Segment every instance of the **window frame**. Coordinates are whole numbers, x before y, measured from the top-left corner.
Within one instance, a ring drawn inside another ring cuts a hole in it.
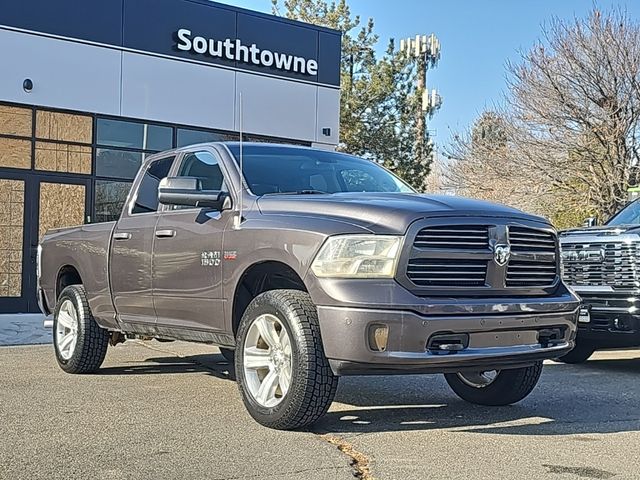
[[[231,197],[233,205],[237,205],[237,197],[232,185],[234,185],[229,181],[230,177],[228,168],[225,164],[220,154],[214,149],[207,147],[206,148],[200,147],[198,148],[189,148],[180,151],[179,157],[177,157],[172,169],[171,176],[177,176],[177,174],[180,170],[186,157],[192,153],[206,152],[211,154],[217,161],[223,177],[223,181],[229,191],[225,192]],[[204,208],[210,208],[208,207],[188,207],[174,210],[170,210],[171,206],[163,205],[167,211],[174,213],[178,213],[200,211]],[[217,212],[222,210],[213,210]]]
[[[143,215],[155,215],[164,211],[166,206],[158,201],[158,206],[156,210],[152,212],[143,212],[133,213],[134,206],[138,197],[139,191],[145,176],[154,163],[173,157],[173,161],[168,173],[167,176],[171,176],[175,170],[178,162],[182,160],[183,152],[170,151],[157,157],[150,157],[141,168],[136,180],[133,184],[129,194],[129,198],[125,201],[125,208],[128,217],[131,217]]]

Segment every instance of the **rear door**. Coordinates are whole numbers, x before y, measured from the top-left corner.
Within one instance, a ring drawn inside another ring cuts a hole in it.
[[[158,186],[161,179],[169,175],[176,156],[169,156],[153,160],[147,164],[143,175],[138,177],[132,188],[132,192],[115,227],[111,244],[110,271],[110,279],[114,305],[120,321],[134,326],[133,331],[144,331],[152,329],[155,325],[156,318],[152,295],[152,255],[155,227],[159,217]]]
[[[224,302],[222,292],[222,264],[225,253],[222,249],[223,233],[233,218],[232,210],[218,211],[206,208],[170,206],[161,214],[155,228],[155,242],[153,254],[153,295],[160,329],[164,326],[217,332],[224,330]],[[200,177],[203,189],[228,191],[228,178],[216,151],[200,148],[185,153],[179,163],[176,176]]]

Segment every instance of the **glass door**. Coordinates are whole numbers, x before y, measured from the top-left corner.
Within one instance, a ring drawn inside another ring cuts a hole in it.
[[[23,270],[25,247],[25,233],[26,217],[25,200],[26,180],[17,175],[3,173],[0,179],[0,313],[28,311],[28,303],[26,299],[26,288]]]
[[[90,183],[88,179],[51,175],[16,174],[12,177],[3,173],[0,179],[0,313],[23,313],[39,311],[35,294],[36,284],[35,262],[38,245],[47,230],[83,224],[88,222],[87,214],[90,195]]]

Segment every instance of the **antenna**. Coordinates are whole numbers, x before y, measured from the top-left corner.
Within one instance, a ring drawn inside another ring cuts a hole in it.
[[[243,215],[244,180],[243,169],[243,113],[242,92],[239,92],[239,155],[240,183],[239,206],[239,211],[235,221],[234,228],[238,231],[241,227]]]

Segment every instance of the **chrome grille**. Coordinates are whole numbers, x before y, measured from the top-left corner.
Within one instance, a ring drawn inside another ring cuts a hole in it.
[[[486,280],[487,264],[487,260],[465,259],[446,259],[414,258],[409,261],[407,268],[407,276],[416,286],[431,287],[442,287],[453,286],[476,287],[484,286]]]
[[[574,286],[608,286],[621,289],[632,289],[640,286],[637,259],[640,253],[639,244],[633,243],[611,242],[596,243],[562,244],[562,265],[563,277],[568,284]],[[597,258],[591,253],[600,251]]]
[[[543,287],[553,285],[556,280],[557,274],[556,243],[556,236],[549,232],[521,227],[510,226],[508,235],[511,248],[512,256],[507,266],[505,282],[506,287]]]
[[[417,234],[414,241],[414,247],[422,249],[445,249],[449,250],[454,249],[473,250],[488,249],[489,245],[489,227],[485,225],[454,225],[452,226],[432,226],[421,229]]]
[[[488,223],[485,219],[477,223],[467,217],[427,219],[410,227],[407,233],[409,242],[405,245],[401,259],[402,265],[398,270],[395,280],[417,296],[444,296],[453,294],[472,297],[520,295],[524,296],[545,295],[558,284],[559,275],[557,249],[557,238],[553,230],[528,226],[529,222],[518,223],[508,220],[495,219],[495,223]],[[510,246],[510,257],[506,265],[503,261],[507,246]]]
[[[556,239],[555,235],[544,231],[512,226],[509,229],[509,239],[512,252],[523,252],[527,253],[532,252],[556,253]]]

